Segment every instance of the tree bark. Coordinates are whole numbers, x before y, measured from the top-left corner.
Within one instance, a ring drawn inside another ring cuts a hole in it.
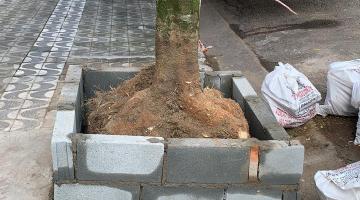
[[[155,82],[159,84],[164,84],[173,89],[180,89],[180,92],[188,91],[189,88],[200,88],[199,85],[198,54],[197,47],[199,35],[198,31],[199,27],[200,0],[157,0],[156,38],[156,65]]]

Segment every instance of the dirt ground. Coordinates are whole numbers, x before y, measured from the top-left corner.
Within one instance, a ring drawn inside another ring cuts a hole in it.
[[[321,93],[324,100],[326,93],[326,75],[329,63],[336,61],[347,60],[360,58],[360,43],[359,4],[357,0],[290,0],[284,1],[300,15],[293,15],[274,1],[254,0],[250,1],[228,0],[204,0],[210,3],[225,20],[231,30],[236,33],[239,39],[247,45],[257,57],[266,71],[271,71],[277,62],[287,62],[293,65],[308,77]],[[302,199],[315,200],[319,198],[314,183],[313,177],[317,170],[335,169],[360,160],[360,147],[354,146],[352,142],[354,138],[356,122],[357,118],[336,117],[330,116],[325,118],[318,116],[305,125],[294,129],[287,130],[292,137],[301,141],[305,148],[304,174],[301,183],[301,191]],[[235,66],[229,70],[239,69],[247,72],[248,68],[254,71],[258,70],[261,75],[263,70],[257,67],[257,61],[239,49],[237,59],[249,60],[245,62],[246,66]],[[249,73],[251,82],[258,92],[263,78],[256,79]],[[223,49],[222,54],[233,53],[234,49]]]

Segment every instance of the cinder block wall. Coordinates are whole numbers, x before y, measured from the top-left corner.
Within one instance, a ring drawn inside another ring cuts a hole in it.
[[[234,99],[241,105],[250,124],[251,132],[256,138],[246,140],[226,139],[194,139],[189,138],[177,139],[165,139],[158,137],[124,136],[80,134],[83,119],[82,104],[84,97],[92,96],[94,88],[106,89],[132,77],[140,69],[116,69],[116,71],[106,70],[83,72],[80,66],[70,66],[61,93],[52,141],[52,149],[55,185],[55,200],[70,199],[188,199],[299,199],[297,192],[299,180],[303,171],[304,147],[296,141],[290,141],[286,131],[278,125],[265,103],[257,95],[248,82],[239,72],[223,73],[217,72],[205,75],[205,84],[218,85],[222,91]]]

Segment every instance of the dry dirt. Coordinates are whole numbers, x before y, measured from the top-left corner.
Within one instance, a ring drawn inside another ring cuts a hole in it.
[[[154,84],[155,67],[152,66],[144,69],[132,79],[128,80],[118,87],[106,92],[97,92],[96,96],[87,102],[87,132],[92,133],[123,134],[153,136],[159,136],[167,138],[185,138],[189,137],[200,138],[246,138],[249,136],[248,131],[248,125],[239,105],[232,100],[224,98],[220,92],[214,89],[209,88],[192,93],[186,96],[178,90],[168,91],[169,86],[161,84]]]

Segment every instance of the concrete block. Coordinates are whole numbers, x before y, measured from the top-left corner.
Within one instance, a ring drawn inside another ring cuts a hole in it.
[[[246,140],[216,139],[186,138],[188,139],[168,139],[166,178],[166,183],[187,183],[210,184],[224,183],[228,184],[235,183],[243,183],[248,181],[249,157],[250,145]]]
[[[229,188],[226,192],[226,200],[282,200],[282,192],[279,190],[262,189],[244,188]]]
[[[283,200],[300,200],[300,195],[298,199],[298,192],[294,191],[286,191],[284,192],[283,193]]]
[[[218,189],[214,188],[212,189],[191,187],[160,187],[144,186],[141,200],[223,200],[224,194],[224,190],[222,189]]]
[[[260,147],[259,179],[261,183],[274,185],[289,184],[298,184],[303,172],[304,154],[304,147],[297,142],[292,141],[290,146],[283,144],[277,147],[269,148],[264,148]]]
[[[261,140],[287,140],[290,138],[285,129],[278,124],[270,109],[260,97],[253,96],[245,97],[245,103],[244,107],[245,109],[245,116],[248,121],[251,135]]]
[[[200,82],[201,88],[204,88],[204,82],[205,76],[205,72],[201,72],[199,73],[200,77]]]
[[[69,65],[66,75],[64,83],[65,82],[73,82],[77,83],[81,82],[82,76],[82,67],[79,65]]]
[[[82,91],[81,84],[79,83],[65,83],[62,88],[58,102],[58,110],[74,110],[77,106],[81,106],[82,96]]]
[[[77,132],[77,129],[80,129],[80,127],[77,127],[75,116],[75,110],[71,111],[58,111],[56,115],[52,138],[51,142],[52,160],[53,164],[54,178],[55,181],[64,180],[70,180],[74,179],[74,169],[72,149],[72,142],[70,138],[70,134]]]
[[[233,88],[232,92],[232,96],[235,101],[239,103],[242,109],[245,110],[245,98],[252,97],[256,97],[257,95],[257,94],[251,85],[245,77],[233,77],[232,80],[232,88]]]
[[[113,68],[112,67],[113,71],[107,70],[96,71],[92,70],[87,70],[83,72],[84,74],[84,97],[87,98],[94,96],[95,92],[99,90],[108,90],[117,86],[122,83],[122,82],[132,78],[139,72],[139,68]]]
[[[77,141],[77,178],[80,180],[103,180],[118,181],[141,182],[161,182],[162,171],[164,150],[163,138],[157,137],[128,136],[112,135],[93,135],[87,134],[81,136]]]
[[[231,98],[232,96],[232,78],[235,77],[241,77],[242,75],[241,71],[206,71],[205,74],[204,82],[204,86],[207,87],[214,88],[220,90],[226,98]]]
[[[59,186],[55,184],[54,187],[54,200],[139,200],[139,190],[140,190],[139,186],[117,186],[95,185],[73,184],[63,184]]]

